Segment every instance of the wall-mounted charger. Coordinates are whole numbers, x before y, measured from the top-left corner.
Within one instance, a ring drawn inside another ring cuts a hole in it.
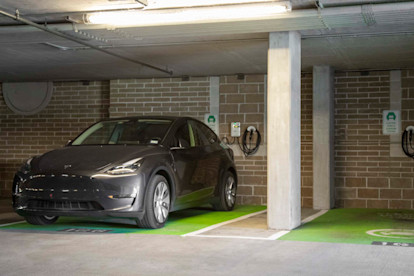
[[[239,137],[241,136],[241,132],[240,130],[241,126],[240,122],[232,122],[231,125],[231,136],[234,137]]]

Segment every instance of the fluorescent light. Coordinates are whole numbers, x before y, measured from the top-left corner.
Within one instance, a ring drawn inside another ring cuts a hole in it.
[[[226,5],[207,7],[172,9],[148,10],[135,10],[123,11],[103,12],[87,14],[84,17],[85,23],[90,24],[100,24],[116,26],[152,26],[163,25],[186,24],[209,23],[254,20],[270,18],[276,16],[281,13],[289,11],[291,7],[289,2],[267,2],[262,3],[235,5]]]
[[[238,4],[255,3],[274,2],[278,0],[150,0],[145,10],[152,9],[179,8],[186,7],[190,7],[211,6],[219,5]]]

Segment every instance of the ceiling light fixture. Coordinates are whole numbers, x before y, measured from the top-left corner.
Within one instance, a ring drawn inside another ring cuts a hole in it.
[[[86,24],[100,24],[116,26],[149,26],[168,25],[187,24],[210,23],[255,20],[268,19],[291,10],[290,2],[286,1],[282,2],[271,2],[248,4],[226,5],[206,7],[171,9],[149,10],[130,10],[122,11],[102,12],[85,14],[83,18]]]
[[[155,9],[176,8],[189,7],[212,6],[220,5],[239,4],[246,4],[257,3],[274,2],[276,1],[281,2],[278,0],[154,0],[150,0],[150,4],[145,9]]]
[[[145,6],[149,5],[148,4],[148,1],[146,0],[132,0],[133,2],[137,2]],[[130,0],[107,0],[110,2],[117,2],[128,1],[132,1]]]

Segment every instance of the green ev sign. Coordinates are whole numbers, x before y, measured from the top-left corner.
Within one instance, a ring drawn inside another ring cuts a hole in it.
[[[383,134],[386,135],[400,134],[401,130],[401,120],[400,111],[398,110],[384,110],[383,113]]]
[[[390,120],[394,120],[395,121],[396,120],[396,116],[394,112],[388,112],[387,117],[388,122]]]
[[[216,121],[216,120],[214,115],[209,115],[207,122],[210,123],[215,123]]]
[[[218,114],[205,114],[204,117],[204,123],[210,127],[218,136],[219,134],[219,119]]]

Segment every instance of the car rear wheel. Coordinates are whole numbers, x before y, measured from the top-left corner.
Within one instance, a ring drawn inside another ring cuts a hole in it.
[[[145,214],[143,218],[137,220],[138,226],[142,228],[150,228],[154,229],[163,227],[167,220],[170,209],[170,191],[169,186],[167,181],[164,177],[160,175],[156,175],[151,181],[148,186],[146,195],[145,200]]]
[[[52,224],[57,221],[57,219],[60,217],[56,216],[45,216],[41,215],[39,216],[34,215],[30,216],[25,216],[25,220],[29,223],[35,225],[47,225]]]
[[[214,203],[213,206],[215,210],[224,211],[230,211],[234,208],[236,200],[237,183],[235,177],[233,173],[229,171],[227,171],[224,176],[222,182],[220,183],[219,190],[219,198],[218,202]]]

